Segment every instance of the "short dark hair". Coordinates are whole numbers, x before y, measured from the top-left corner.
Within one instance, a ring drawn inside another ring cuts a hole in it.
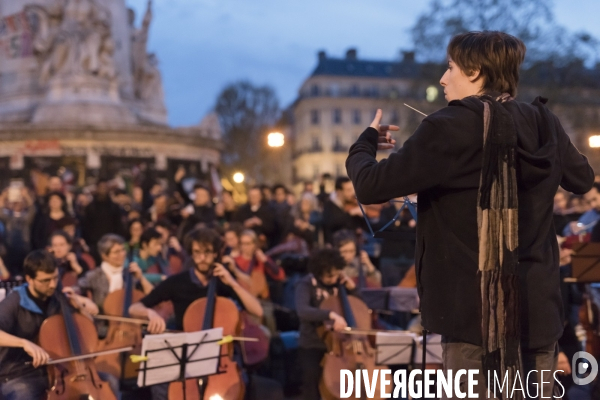
[[[210,245],[213,248],[213,252],[218,253],[221,251],[223,244],[221,237],[215,230],[207,228],[197,228],[187,233],[184,239],[184,246],[187,253],[191,256],[192,254],[192,247],[194,242],[206,246]]]
[[[482,90],[504,93],[509,93],[512,97],[516,97],[519,78],[519,70],[526,54],[526,45],[519,39],[506,33],[498,31],[472,31],[454,36],[450,41],[447,48],[447,53],[450,59],[469,77],[477,70],[481,71],[478,78],[483,78]]]
[[[53,258],[52,255],[45,251],[41,250],[34,250],[26,256],[23,266],[23,271],[25,275],[31,277],[29,278],[35,279],[39,271],[46,273],[53,273],[57,268],[57,267]]]
[[[308,261],[308,270],[317,278],[332,270],[343,270],[346,264],[344,260],[337,249],[324,248],[322,249],[318,249],[313,251]]]
[[[201,189],[207,191],[210,195],[210,191],[207,186],[201,183],[195,183],[193,187],[193,191],[195,191]]]
[[[53,238],[59,236],[63,237],[69,245],[72,245],[73,240],[72,239],[70,235],[66,232],[61,230],[56,230],[58,231],[54,231],[50,236],[48,240],[48,245],[51,245],[52,243]]]
[[[288,189],[282,184],[275,184],[272,189],[273,193],[277,191],[279,189],[283,189],[287,195],[288,192]]]
[[[335,181],[335,190],[341,190],[343,189],[343,185],[348,182],[351,182],[350,178],[343,176],[341,177],[337,177]]]
[[[224,233],[231,232],[233,232],[239,237],[244,230],[245,229],[242,223],[238,222],[231,222],[228,227],[224,230]]]
[[[171,231],[172,226],[170,222],[164,219],[159,219],[161,220],[156,221],[154,225],[154,229],[155,228],[161,227],[167,229],[170,233]]]
[[[143,247],[144,244],[149,244],[149,243],[152,239],[156,239],[158,240],[162,238],[162,235],[154,228],[149,228],[145,229],[140,237],[140,247]]]
[[[333,237],[333,241],[334,247],[338,249],[346,244],[351,242],[356,245],[357,239],[355,233],[348,229],[344,229],[334,233]]]
[[[56,222],[56,225],[57,229],[61,230],[65,228],[67,226],[75,225],[75,227],[78,223],[78,222],[74,217],[67,215],[60,220]]]

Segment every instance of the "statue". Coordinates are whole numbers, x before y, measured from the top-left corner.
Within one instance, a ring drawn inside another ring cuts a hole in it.
[[[46,84],[55,76],[69,77],[78,74],[97,76],[113,81],[116,79],[116,71],[113,58],[114,46],[111,35],[109,11],[98,4],[96,0],[56,0],[46,8],[38,6],[28,6],[27,11],[36,15],[39,24],[35,33],[33,45],[34,51],[40,61],[40,83]]]
[[[152,12],[151,8],[152,4],[151,0],[148,0],[147,9],[142,22],[142,26],[138,29],[132,28],[131,46],[132,64],[135,94],[136,98],[141,99],[143,98],[142,93],[144,91],[144,85],[147,80],[146,76],[152,67],[149,63],[147,51],[148,32],[152,18]]]
[[[158,68],[158,61],[154,53],[147,54],[146,59],[139,84],[139,86],[136,91],[137,96],[142,100],[152,103],[160,105],[164,104],[164,94],[162,86],[162,82],[160,72]]]

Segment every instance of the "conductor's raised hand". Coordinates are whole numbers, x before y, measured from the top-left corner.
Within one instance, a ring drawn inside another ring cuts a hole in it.
[[[370,126],[378,131],[378,150],[385,150],[394,148],[396,140],[392,138],[391,133],[393,131],[399,131],[399,127],[395,125],[389,125],[381,124],[382,114],[382,110],[378,109],[376,113],[375,117]]]

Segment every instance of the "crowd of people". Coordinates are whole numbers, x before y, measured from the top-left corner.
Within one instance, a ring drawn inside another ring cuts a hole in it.
[[[109,294],[123,288],[125,267],[145,297],[130,307],[130,317],[148,319],[147,333],[161,333],[168,329],[182,330],[185,311],[192,302],[207,295],[208,271],[221,279],[216,294],[232,299],[258,325],[260,336],[271,342],[269,353],[253,370],[256,374],[272,378],[288,392],[301,391],[304,398],[318,398],[319,363],[327,347],[316,335],[317,326],[331,319],[334,329],[343,329],[347,324],[342,316],[319,309],[319,304],[341,282],[354,294],[359,287],[396,286],[414,266],[414,240],[377,239],[370,233],[395,220],[386,230],[414,233],[417,225],[408,209],[400,210],[401,202],[361,207],[356,200],[352,183],[347,177],[337,177],[332,193],[326,193],[324,183],[316,191],[309,182],[302,193],[295,195],[282,185],[249,187],[246,204],[235,204],[231,192],[214,193],[211,187],[197,183],[187,190],[184,185],[185,171],[180,170],[174,177],[171,190],[158,184],[145,187],[134,186],[127,192],[108,180],[98,180],[91,190],[71,190],[58,175],[49,177],[44,195],[36,196],[30,187],[12,185],[0,193],[1,280],[26,282],[44,316],[57,311],[50,300],[49,288],[57,288],[56,273],[73,302],[92,315],[103,314],[104,302]],[[2,377],[2,392],[8,400],[9,394],[16,381],[28,382],[19,389],[34,397],[48,388],[29,383],[39,381],[40,369],[32,369],[47,361],[47,354],[36,347],[36,328],[27,328],[26,343],[18,357],[9,359],[0,350],[0,363],[7,366]],[[279,376],[274,357],[278,343],[286,350],[297,349],[298,363],[287,368],[300,368],[300,372]],[[122,396],[119,378],[102,372],[101,376],[118,396]],[[14,335],[20,332],[12,321],[0,318],[0,331]],[[154,385],[151,398],[164,400],[167,396],[167,385]],[[381,324],[400,330],[406,319],[390,317]],[[105,339],[108,327],[107,321],[95,321],[99,338]],[[10,311],[1,307],[17,307],[20,302],[0,302],[0,313]],[[32,358],[34,363],[24,368],[24,360]],[[16,290],[22,297],[31,296],[22,290]],[[29,320],[37,318],[34,306]],[[40,279],[47,285],[41,288]]]

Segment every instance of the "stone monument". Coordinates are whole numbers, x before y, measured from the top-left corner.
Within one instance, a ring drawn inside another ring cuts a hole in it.
[[[153,166],[161,174],[165,174],[182,163],[198,163],[203,171],[219,163],[220,131],[216,132],[212,122],[186,128],[172,128],[168,126],[161,76],[156,55],[148,52],[147,46],[152,17],[152,4],[149,0],[140,26],[136,28],[134,11],[126,7],[125,0],[0,0],[0,169],[5,159],[14,177],[35,163],[35,159],[46,159],[45,164],[59,164],[68,158],[84,175],[115,172],[103,164],[114,164],[124,168],[141,160]],[[215,118],[208,115],[209,122]]]

